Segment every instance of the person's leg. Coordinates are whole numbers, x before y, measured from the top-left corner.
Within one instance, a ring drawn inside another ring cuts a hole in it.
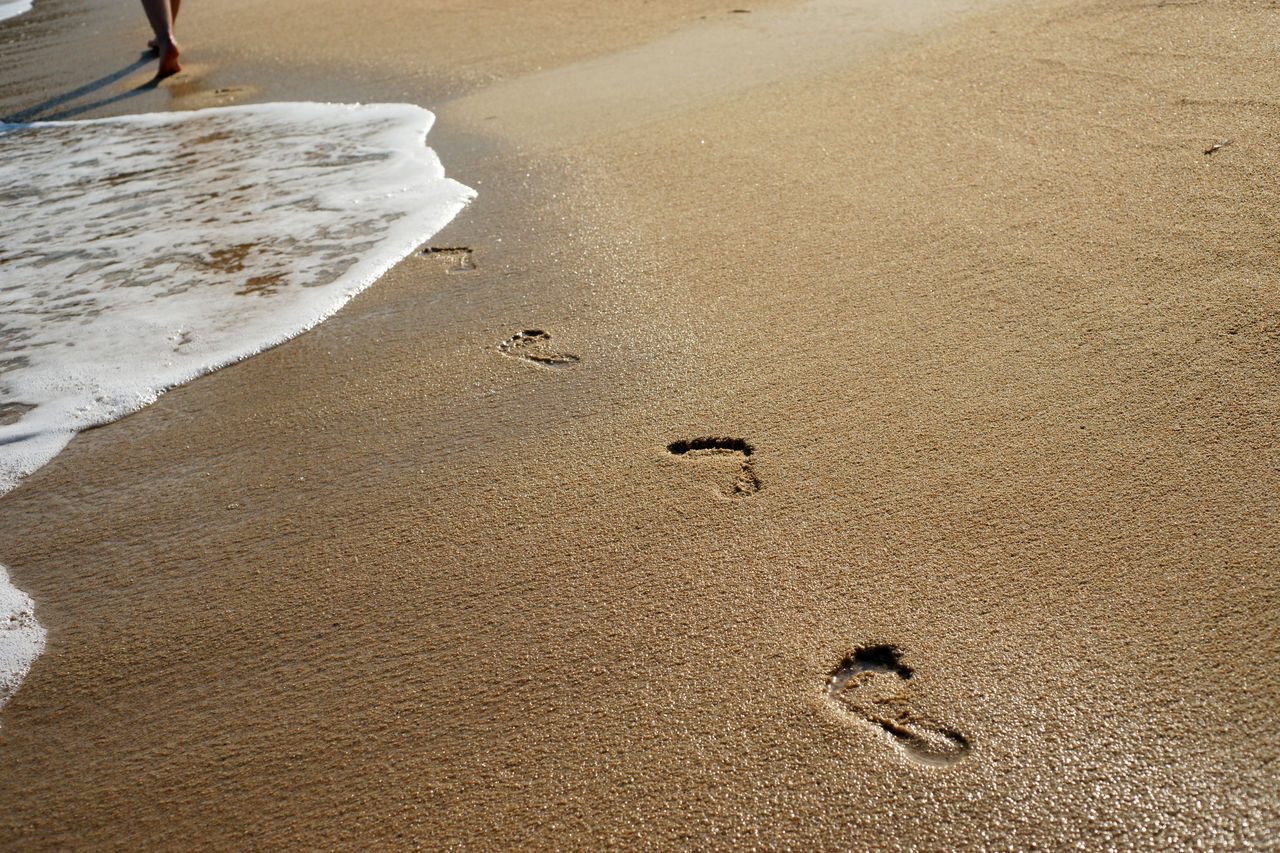
[[[177,4],[169,0],[141,0],[143,6],[155,36],[155,49],[160,57],[158,76],[167,76],[182,70],[178,61],[179,51],[173,32],[174,8]]]
[[[180,5],[180,0],[171,0],[170,4],[172,13],[172,22],[176,27],[176,21],[179,13]],[[157,41],[153,38],[147,42],[147,47],[154,52],[158,53],[159,50]]]

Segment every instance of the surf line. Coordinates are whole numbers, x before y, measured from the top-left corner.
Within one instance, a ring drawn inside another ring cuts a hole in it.
[[[425,139],[435,119],[431,112],[411,104],[271,103],[79,121],[0,124],[0,232],[5,288],[0,294],[0,365],[0,495],[53,458],[82,429],[114,421],[153,402],[163,391],[294,337],[330,316],[447,224],[476,194],[450,178]],[[12,585],[0,566],[0,707],[15,692],[47,641],[30,597]]]

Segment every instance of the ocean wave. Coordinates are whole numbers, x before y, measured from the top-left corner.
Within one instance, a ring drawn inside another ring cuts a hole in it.
[[[326,318],[450,221],[475,193],[444,175],[443,166],[424,140],[434,118],[429,111],[407,104],[354,105],[277,103],[82,121],[0,125],[0,495],[55,456],[79,430],[112,421],[151,403],[164,390],[285,341]],[[17,671],[0,652],[0,687]],[[22,594],[0,578],[0,603]]]

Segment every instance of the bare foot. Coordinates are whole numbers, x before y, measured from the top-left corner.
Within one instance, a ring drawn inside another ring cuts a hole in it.
[[[154,54],[159,55],[159,46],[157,40],[153,38],[147,42],[147,46],[148,50]]]
[[[178,59],[180,51],[176,42],[171,41],[158,51],[159,55],[159,67],[157,73],[157,78],[167,77],[182,71]]]

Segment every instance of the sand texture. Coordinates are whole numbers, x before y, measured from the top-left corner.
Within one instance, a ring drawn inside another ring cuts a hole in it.
[[[48,648],[1,717],[0,836],[15,847],[666,850],[1239,850],[1280,846],[1280,616],[1280,190],[1274,160],[1280,144],[1280,7],[1270,0],[770,3],[739,12],[706,2],[386,3],[364,21],[340,0],[192,3],[178,26],[190,71],[85,114],[273,100],[414,101],[438,112],[430,140],[451,175],[480,195],[431,245],[456,250],[411,256],[329,321],[285,345],[174,390],[140,413],[86,434],[0,503],[0,558],[49,631]],[[84,65],[50,47],[0,55],[0,112],[24,110],[126,65],[132,47],[97,60],[104,32],[146,40],[138,10],[103,6],[60,18],[37,3],[27,22],[0,24],[0,37],[86,45]],[[128,91],[144,68],[81,99]]]

